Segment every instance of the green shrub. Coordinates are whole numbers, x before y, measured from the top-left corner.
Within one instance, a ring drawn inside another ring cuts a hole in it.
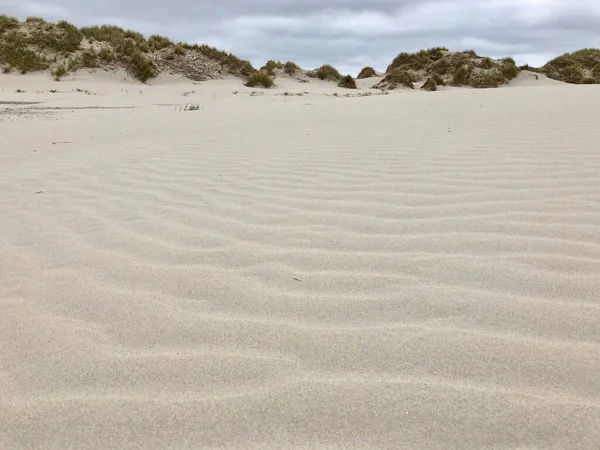
[[[357,89],[356,83],[354,79],[351,75],[345,75],[347,76],[342,77],[338,85],[338,87],[350,89]]]
[[[593,78],[589,77],[586,77],[582,79],[581,84],[600,84],[600,81],[597,80]]]
[[[483,69],[492,69],[494,66],[494,64],[490,57],[485,57],[480,61],[478,66]]]
[[[81,63],[83,67],[90,68],[97,68],[98,66],[98,62],[96,53],[90,48],[82,53],[81,56]]]
[[[63,76],[67,75],[68,71],[66,67],[64,65],[60,65],[54,70],[53,74],[55,78],[56,81],[59,81]]]
[[[367,66],[362,69],[357,76],[357,79],[363,79],[377,76],[377,74],[373,67],[371,67]]]
[[[463,53],[474,58],[478,58],[479,57],[476,52],[477,51],[470,49],[472,50],[465,50]]]
[[[80,64],[78,60],[76,59],[70,59],[68,63],[68,71],[70,72],[74,72],[80,69]]]
[[[576,63],[569,66],[562,70],[562,75],[563,81],[566,81],[567,83],[580,84],[583,78],[584,78],[583,71],[579,63]]]
[[[139,80],[145,83],[150,79],[156,77],[157,75],[154,65],[140,50],[134,52],[133,56],[131,57],[130,70],[134,77]]]
[[[502,74],[507,81],[509,81],[517,77],[519,71],[518,67],[514,64],[514,60],[513,63],[506,61],[510,58],[505,58],[502,64],[500,69]]]
[[[452,85],[456,86],[462,86],[467,85],[469,80],[470,75],[470,71],[465,67],[464,66],[457,68],[453,75]]]
[[[173,50],[173,54],[181,56],[185,55],[186,50],[185,49],[181,44],[178,44],[174,46]]]
[[[284,72],[290,76],[296,73],[300,68],[299,66],[294,63],[294,62],[289,61],[284,64]]]
[[[166,48],[174,44],[166,37],[158,35],[151,35],[148,40],[148,43],[151,49],[156,50],[160,50],[164,48]]]
[[[31,16],[26,18],[26,23],[34,23],[45,24],[46,22],[43,18],[34,16]]]
[[[337,81],[341,79],[342,75],[332,66],[326,64],[307,74],[308,76],[322,80]]]
[[[397,68],[386,74],[386,76],[378,83],[373,87],[375,88],[392,90],[401,87],[406,87],[411,89],[415,89],[413,84],[414,80],[409,72],[401,69],[402,68]]]
[[[0,34],[4,33],[4,32],[15,28],[19,26],[19,22],[17,18],[7,16],[7,15],[2,14],[1,16],[0,14]]]
[[[436,84],[438,86],[446,86],[446,84],[443,78],[436,74],[434,74],[431,78]]]
[[[102,61],[107,62],[111,62],[114,58],[114,56],[110,49],[104,47],[99,51],[98,56]]]
[[[437,90],[437,86],[435,82],[432,78],[428,78],[425,82],[421,88],[422,89],[426,91],[431,91],[429,92],[435,91]]]
[[[496,88],[505,83],[506,81],[503,75],[497,68],[491,70],[485,71],[474,71],[469,74],[467,82],[463,82],[463,84],[467,84],[474,88]]]
[[[248,87],[252,87],[261,86],[265,88],[269,88],[273,86],[273,81],[265,72],[256,71],[250,76],[245,84]]]
[[[501,61],[506,64],[510,64],[511,65],[516,66],[516,64],[515,60],[511,57],[506,57],[501,60]]]
[[[3,67],[3,73],[6,74],[13,72],[12,71],[12,67],[9,65],[7,65]]]
[[[13,30],[1,36],[4,38],[0,42],[0,64],[7,64],[24,74],[31,71],[44,70],[49,67],[49,63],[44,56],[33,50],[28,47],[23,35]]]

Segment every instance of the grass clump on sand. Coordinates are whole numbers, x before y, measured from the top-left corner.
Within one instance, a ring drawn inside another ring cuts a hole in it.
[[[600,49],[592,48],[586,48],[571,53],[567,53],[551,60],[542,67],[542,71],[550,78],[560,81],[575,84],[581,84],[585,78],[600,78]]]
[[[138,50],[132,55],[129,67],[130,71],[135,78],[145,83],[150,79],[157,76],[157,72],[154,63],[146,56],[142,52]]]
[[[338,81],[343,77],[336,68],[330,65],[326,64],[314,70],[307,73],[307,77],[308,76],[312,78],[317,78],[321,80],[334,81]]]
[[[274,84],[272,79],[264,72],[256,71],[250,76],[245,84],[245,86],[249,87],[253,87],[260,86],[264,88],[271,88]]]
[[[437,85],[433,79],[432,78],[428,78],[421,88],[423,90],[431,92],[437,90]]]
[[[347,76],[342,77],[338,85],[338,87],[350,89],[357,89],[356,83],[354,79],[351,75],[345,75]]]
[[[151,35],[148,39],[147,43],[152,51],[156,51],[172,46],[173,44],[168,38],[163,36],[157,35]]]
[[[288,75],[294,75],[299,69],[300,71],[300,67],[296,64],[293,62],[289,61],[284,64],[284,72]]]
[[[53,72],[54,77],[56,81],[60,81],[60,79],[68,74],[68,68],[63,65],[59,65]]]
[[[377,74],[373,67],[367,66],[362,69],[357,76],[357,79],[362,79],[369,78],[377,76]]]
[[[389,90],[393,90],[401,87],[405,87],[410,89],[414,89],[414,80],[412,76],[408,71],[400,69],[394,69],[383,78],[380,82],[373,86],[373,88]]]

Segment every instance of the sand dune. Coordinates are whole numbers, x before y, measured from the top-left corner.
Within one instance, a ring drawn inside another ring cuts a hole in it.
[[[3,76],[2,101],[22,103],[0,105],[0,280],[0,448],[556,448],[596,449],[600,447],[600,133],[600,90],[594,86],[570,86],[521,74],[510,88],[483,90],[443,88],[439,92],[402,91],[365,97],[333,97],[348,92],[329,83],[280,80],[277,90],[253,91],[233,79],[195,84],[166,78],[146,87],[116,77],[83,75],[58,83],[39,76]],[[180,111],[187,102],[201,105],[199,111]]]

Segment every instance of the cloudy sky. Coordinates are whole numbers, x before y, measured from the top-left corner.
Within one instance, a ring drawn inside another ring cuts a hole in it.
[[[520,63],[540,65],[554,56],[583,47],[600,47],[600,0],[277,0],[93,0],[0,0],[0,12],[24,18],[29,15],[38,15],[52,21],[66,19],[80,26],[103,23],[115,24],[147,34],[163,34],[174,40],[204,43],[229,51],[261,67],[267,59],[293,60],[305,68],[312,68],[325,63],[333,64],[343,71],[354,73],[367,64],[383,71],[397,53],[435,46],[445,46],[453,50],[475,49],[479,54],[498,57],[511,55]]]

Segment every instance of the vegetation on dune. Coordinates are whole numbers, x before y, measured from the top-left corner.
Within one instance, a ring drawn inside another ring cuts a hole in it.
[[[437,47],[424,50],[422,50],[416,53],[400,53],[386,69],[386,74],[396,69],[419,71],[424,69],[430,64],[443,58],[448,51],[448,49],[443,47]]]
[[[260,86],[264,88],[269,88],[273,86],[273,81],[265,72],[256,71],[250,76],[245,84],[245,86],[249,87],[253,87]]]
[[[175,44],[168,38],[155,34],[146,39],[141,33],[112,25],[104,25],[79,28],[65,21],[56,24],[48,23],[38,17],[30,17],[21,24],[17,19],[4,15],[0,15],[0,64],[4,67],[14,68],[24,73],[31,71],[48,69],[52,63],[59,63],[55,70],[63,71],[58,66],[67,65],[66,70],[71,71],[80,67],[95,68],[109,64],[113,67],[121,66],[142,82],[158,75],[158,69],[154,61],[166,56],[151,56],[163,49],[172,48],[166,59],[186,56],[187,51],[194,51],[197,56],[192,56],[190,61],[205,65],[202,61],[215,61],[219,65],[210,67],[222,67],[224,72],[248,78],[255,70],[250,63],[231,54],[206,45]],[[195,67],[188,64],[186,68]]]
[[[338,81],[343,77],[336,68],[330,65],[326,64],[314,70],[307,73],[307,77],[308,76],[312,78],[317,78],[321,80],[334,81]]]
[[[17,18],[6,16],[8,15],[0,15],[0,34],[4,33],[4,32],[18,27],[19,26],[19,22]]]
[[[408,71],[399,68],[393,70],[387,74],[382,80],[373,87],[376,88],[390,90],[396,89],[400,87],[405,87],[410,89],[414,89],[414,86],[413,82],[415,81],[412,76]]]
[[[342,77],[338,85],[338,87],[350,89],[357,89],[356,83],[354,79],[351,75],[345,75],[347,76]]]
[[[428,78],[425,82],[421,88],[423,90],[432,92],[437,90],[437,86],[435,82],[432,78]]]
[[[574,84],[583,84],[585,79],[585,84],[597,84],[590,81],[593,80],[600,82],[600,49],[592,48],[586,48],[571,53],[567,53],[551,60],[542,67],[542,71],[550,78],[561,81]]]
[[[296,64],[293,62],[289,61],[284,64],[284,72],[289,75],[294,75],[299,69],[300,71],[300,67]]]
[[[357,79],[363,79],[377,76],[377,74],[373,67],[367,66],[362,69],[357,76]]]
[[[275,69],[282,69],[284,68],[284,64],[282,62],[273,60],[269,60],[260,70],[266,72],[269,76],[273,77],[277,74],[275,74]]]
[[[26,23],[34,23],[45,24],[46,22],[43,18],[34,16],[30,16],[26,18]]]

